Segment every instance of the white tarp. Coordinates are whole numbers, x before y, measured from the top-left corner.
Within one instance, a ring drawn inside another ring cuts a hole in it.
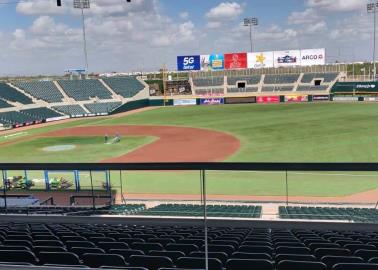
[[[301,66],[306,66],[321,65],[325,65],[325,56],[326,58],[325,49],[323,48],[321,49],[313,49],[301,50]]]
[[[249,53],[247,54],[248,68],[256,68],[254,69],[263,68],[270,68],[274,67],[274,53],[272,52],[257,52],[255,53]]]

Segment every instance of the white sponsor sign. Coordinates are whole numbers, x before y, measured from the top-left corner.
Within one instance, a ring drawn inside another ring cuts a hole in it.
[[[211,70],[210,59],[210,55],[201,55],[200,58],[200,63],[201,71],[209,71]]]
[[[274,53],[272,52],[259,52],[255,53],[248,53],[247,56],[247,62],[248,68],[256,68],[254,69],[263,68],[269,68],[274,67]]]
[[[274,54],[274,67],[280,67],[295,66],[299,66],[301,63],[301,51],[299,50],[290,50],[286,51],[275,51]]]
[[[196,105],[197,103],[196,104],[196,99],[176,99],[173,101],[173,105],[176,106],[183,106]]]
[[[325,65],[325,56],[326,58],[325,49],[323,48],[321,49],[313,49],[301,50],[301,63],[300,61],[301,66],[323,65]]]
[[[46,119],[46,122],[50,122],[62,120],[70,118],[69,116],[63,116],[59,117],[55,117]]]
[[[334,97],[333,100],[336,101],[358,101],[358,97]]]
[[[375,102],[378,101],[378,97],[365,97],[364,100],[365,101]]]

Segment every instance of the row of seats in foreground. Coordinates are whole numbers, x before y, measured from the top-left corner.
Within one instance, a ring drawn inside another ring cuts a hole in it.
[[[178,269],[205,269],[205,233],[203,227],[197,226],[175,226],[107,224],[86,224],[0,223],[0,262],[39,265],[53,264],[58,265],[71,265],[93,267],[143,267],[151,270],[167,268]],[[208,245],[209,269],[214,270],[230,269],[289,270],[325,270],[329,269],[342,270],[356,269],[361,270],[378,269],[378,231],[346,231],[324,230],[251,228],[247,227],[234,228],[230,227],[208,227]]]

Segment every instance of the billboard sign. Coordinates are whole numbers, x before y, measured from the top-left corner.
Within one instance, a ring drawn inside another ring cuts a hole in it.
[[[177,67],[178,71],[183,71],[200,70],[201,67],[200,62],[200,56],[198,55],[193,55],[191,56],[178,56],[177,59]]]
[[[324,48],[322,49],[315,49],[301,50],[301,66],[306,66],[321,65],[325,65],[325,57],[326,57],[325,53],[325,49]]]
[[[224,68],[224,55],[222,54],[213,54],[211,55],[201,55],[200,60],[201,66],[201,70],[204,71],[219,70],[223,70]]]
[[[328,95],[314,95],[313,97],[312,95],[312,100],[315,101],[328,101],[330,100],[330,96]]]
[[[274,66],[277,67],[297,66],[301,64],[301,51],[297,50],[289,50],[287,51],[275,51],[274,54]]]
[[[224,104],[224,98],[201,98],[200,101],[200,105],[217,105]]]
[[[285,102],[307,102],[308,100],[308,96],[306,95],[288,95],[290,96],[285,96]]]
[[[351,97],[343,96],[339,97],[335,96],[337,97],[333,97],[333,101],[341,101],[345,102],[354,101],[358,101],[358,97],[350,96]]]
[[[272,52],[258,52],[256,53],[248,53],[248,57],[247,55],[248,61],[248,65],[247,63],[248,68],[256,68],[254,69],[263,68],[269,68],[274,67],[274,53]]]
[[[280,101],[280,96],[261,96],[257,97],[257,103],[279,103]]]
[[[224,55],[224,68],[227,69],[243,69],[247,68],[247,53],[228,53]]]
[[[185,106],[196,105],[196,99],[174,99],[173,101],[173,105],[176,106]]]

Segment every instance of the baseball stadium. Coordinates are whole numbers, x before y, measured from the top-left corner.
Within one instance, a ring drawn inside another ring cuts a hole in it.
[[[101,0],[37,0],[54,8],[58,14],[72,3],[82,21],[85,68],[69,69],[57,75],[4,76],[0,78],[0,263],[0,269],[75,269],[186,270],[190,269],[223,270],[378,270],[378,89],[375,53],[375,19],[378,3],[357,3],[374,16],[374,61],[334,61],[325,44],[309,50],[291,46],[258,51],[253,48],[252,38],[259,23],[257,18],[245,18],[242,27],[247,27],[251,48],[247,49],[236,46],[235,52],[214,53],[193,47],[190,54],[173,56],[173,67],[163,64],[154,71],[89,73],[88,59],[95,58],[87,48],[87,34],[97,30],[89,26],[107,3]],[[227,15],[235,7],[244,8],[251,3],[223,2],[213,0],[219,4],[204,15],[210,23],[219,23],[212,17],[217,11]],[[34,1],[0,2],[0,4],[13,7],[20,12]],[[120,6],[140,5],[146,1],[114,0],[117,17]],[[315,12],[315,2],[305,1],[309,7],[308,13]],[[358,1],[346,0],[348,11]],[[38,24],[34,23],[31,29],[35,34]],[[72,32],[58,24],[67,34]],[[189,15],[179,14],[184,19]]]

